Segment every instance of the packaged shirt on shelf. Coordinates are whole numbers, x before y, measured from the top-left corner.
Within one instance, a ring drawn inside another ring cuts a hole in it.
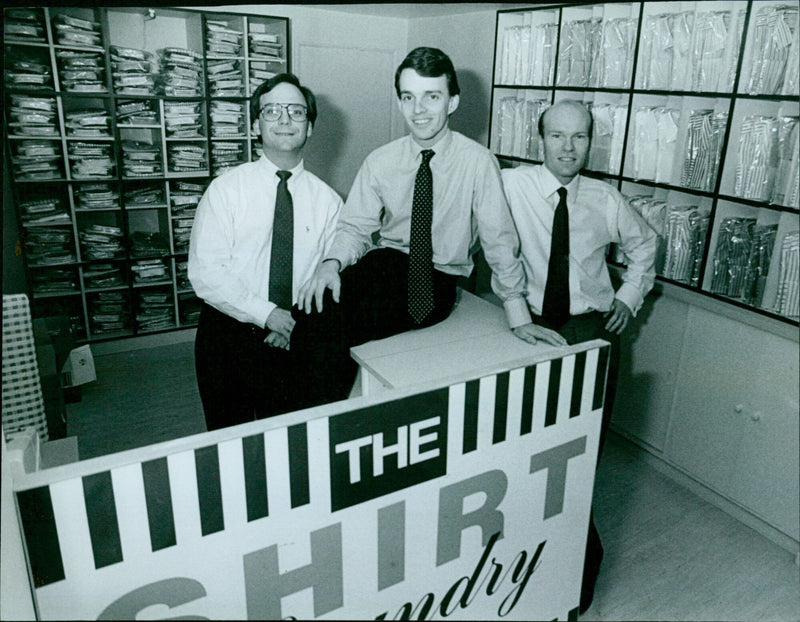
[[[800,316],[800,300],[798,293],[800,286],[800,232],[795,231],[785,235],[781,245],[779,284],[774,309],[775,313],[797,320]]]
[[[709,221],[709,215],[694,206],[677,206],[671,205],[667,207],[666,234],[666,253],[663,276],[670,279],[697,287],[699,283],[699,272],[705,245],[705,239]]]
[[[751,94],[798,94],[797,58],[798,16],[798,7],[794,5],[768,5],[756,8],[754,16],[755,24],[752,36],[752,54],[747,92]],[[791,68],[795,72],[790,74],[787,70]]]

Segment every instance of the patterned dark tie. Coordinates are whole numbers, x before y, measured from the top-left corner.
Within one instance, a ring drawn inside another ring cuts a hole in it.
[[[561,327],[569,318],[570,297],[569,290],[569,229],[567,199],[567,189],[562,187],[558,189],[559,201],[555,211],[552,232],[551,249],[548,267],[548,274],[543,303],[542,314],[545,320],[555,328]]]
[[[415,181],[412,208],[408,284],[408,311],[416,323],[420,324],[434,308],[432,248],[431,232],[433,201],[433,186],[432,175],[429,163],[434,154],[432,150],[421,151],[422,161],[418,169]]]
[[[291,309],[292,303],[293,236],[293,201],[287,185],[287,181],[292,172],[280,170],[276,173],[280,180],[277,187],[274,215],[270,265],[269,288],[269,299],[281,309]]]

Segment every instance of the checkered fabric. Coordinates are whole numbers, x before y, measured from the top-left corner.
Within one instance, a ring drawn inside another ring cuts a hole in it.
[[[25,294],[3,295],[2,374],[2,429],[6,436],[29,427],[34,427],[43,442],[48,440],[48,433],[43,396],[41,388],[28,298]]]

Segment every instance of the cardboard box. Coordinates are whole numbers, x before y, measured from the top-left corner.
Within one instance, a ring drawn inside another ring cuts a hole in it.
[[[62,369],[62,386],[67,387],[73,387],[92,382],[96,380],[96,372],[93,357],[90,346],[87,344],[72,350],[69,355]]]

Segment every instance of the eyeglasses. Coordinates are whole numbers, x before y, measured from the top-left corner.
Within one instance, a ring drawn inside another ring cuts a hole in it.
[[[301,122],[307,120],[307,107],[299,104],[288,104],[270,103],[264,105],[259,112],[261,119],[265,121],[276,121],[280,119],[284,110],[286,110],[288,116],[292,121]]]

